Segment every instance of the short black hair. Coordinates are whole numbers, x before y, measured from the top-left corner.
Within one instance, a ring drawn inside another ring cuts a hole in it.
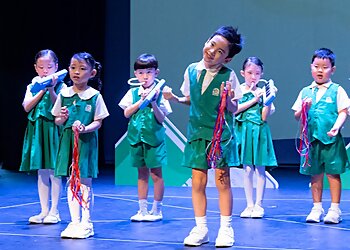
[[[151,68],[158,69],[158,62],[154,55],[150,54],[141,54],[136,60],[134,64],[134,70],[140,69],[144,69]]]
[[[228,58],[232,58],[242,50],[243,44],[243,39],[241,35],[237,33],[238,29],[239,28],[234,28],[231,26],[223,26],[218,29],[210,36],[209,40],[214,37],[214,36],[219,35],[225,38],[229,43],[229,53],[227,57]]]
[[[335,66],[335,57],[336,57],[332,50],[331,50],[327,48],[321,48],[317,50],[316,50],[313,55],[312,58],[311,63],[313,63],[315,58],[325,59],[329,59],[331,63],[332,67]]]

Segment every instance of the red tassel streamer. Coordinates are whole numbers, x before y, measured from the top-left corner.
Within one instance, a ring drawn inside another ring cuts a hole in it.
[[[308,136],[308,127],[307,118],[308,120],[307,106],[305,102],[303,102],[302,105],[301,115],[300,120],[301,124],[300,127],[300,131],[299,146],[297,150],[300,156],[305,156],[305,161],[302,166],[303,167],[310,167],[309,160],[309,154],[310,144]]]
[[[82,207],[87,205],[87,201],[85,201],[83,197],[83,193],[81,191],[81,182],[79,166],[79,132],[77,128],[73,127],[72,129],[74,133],[74,141],[73,156],[71,168],[70,182],[69,180],[71,190],[73,195],[73,199],[75,198],[79,203]]]
[[[227,95],[227,91],[225,88],[224,90],[221,97],[220,104],[216,121],[213,136],[211,141],[211,145],[210,150],[207,156],[207,160],[208,164],[211,168],[215,168],[217,167],[217,163],[222,157],[221,139],[223,130],[224,130],[225,119],[226,99]]]

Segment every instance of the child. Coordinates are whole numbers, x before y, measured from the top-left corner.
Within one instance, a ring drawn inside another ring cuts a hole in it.
[[[158,62],[154,55],[148,54],[143,54],[139,56],[134,64],[134,73],[138,80],[143,85],[131,89],[127,92],[118,105],[124,109],[124,114],[126,118],[130,118],[127,135],[129,140],[132,165],[138,169],[138,189],[139,209],[137,213],[131,217],[131,221],[155,221],[162,220],[162,214],[161,209],[164,191],[164,181],[162,175],[162,167],[167,164],[167,160],[165,140],[165,129],[163,126],[163,122],[166,116],[172,112],[169,102],[157,93],[150,104],[140,111],[140,106],[147,95],[156,85],[155,79],[159,73]],[[154,199],[151,211],[149,213],[147,208],[148,184],[150,174],[154,184]]]
[[[247,202],[247,206],[244,211],[239,216],[243,218],[261,218],[265,215],[262,206],[266,180],[265,170],[265,166],[277,166],[277,164],[270,130],[267,121],[268,116],[272,114],[275,110],[273,103],[267,106],[264,105],[262,98],[263,94],[263,90],[257,86],[263,74],[263,63],[258,57],[249,57],[244,61],[242,70],[240,72],[246,81],[240,86],[243,93],[243,98],[239,100],[238,108],[236,112],[236,129],[239,146],[239,152],[241,164],[243,164],[244,172],[244,188]],[[253,199],[253,181],[254,171],[257,175],[256,196],[255,206]]]
[[[87,238],[94,235],[93,225],[91,221],[91,211],[93,203],[92,182],[92,178],[96,178],[98,173],[98,130],[102,124],[102,120],[108,116],[109,114],[101,94],[89,85],[95,84],[100,91],[101,85],[100,75],[101,71],[101,64],[94,59],[89,53],[83,52],[74,55],[71,59],[69,67],[69,75],[73,85],[60,93],[52,110],[56,124],[62,126],[62,133],[60,137],[59,147],[55,172],[55,176],[70,176],[70,167],[72,162],[73,140],[73,128],[79,132],[79,162],[78,162],[81,180],[81,185],[80,187],[83,199],[86,203],[83,204],[80,219],[80,204],[74,195],[70,187],[68,187],[67,194],[69,209],[71,217],[71,221],[65,230],[61,233],[61,237],[66,238]]]
[[[46,49],[38,52],[35,57],[34,68],[38,75],[33,79],[31,84],[28,85],[23,103],[24,110],[28,113],[28,123],[25,134],[20,171],[24,171],[28,172],[37,170],[38,178],[38,191],[41,208],[41,212],[37,215],[32,216],[28,219],[30,223],[41,223],[54,224],[59,222],[60,218],[58,209],[58,205],[60,198],[62,182],[60,177],[54,177],[55,164],[58,147],[59,130],[54,122],[54,118],[50,112],[54,102],[56,101],[57,95],[66,86],[63,81],[58,82],[57,77],[53,76],[51,86],[33,93],[31,91],[34,84],[39,79],[55,73],[58,68],[58,58],[52,50]],[[49,210],[49,203],[50,189],[51,191],[51,207]]]
[[[188,128],[187,141],[184,152],[184,160],[183,165],[192,168],[192,199],[196,224],[189,234],[184,240],[184,245],[198,246],[209,242],[206,212],[207,204],[206,189],[208,168],[210,168],[207,162],[207,150],[211,143],[213,136],[216,119],[218,115],[218,108],[221,100],[221,96],[225,86],[227,91],[227,104],[225,112],[225,119],[227,123],[224,128],[222,136],[222,156],[215,169],[215,181],[219,193],[220,221],[220,227],[215,245],[218,247],[225,247],[232,246],[234,242],[234,233],[231,225],[232,205],[232,197],[230,179],[230,167],[239,165],[238,152],[234,134],[234,113],[237,108],[237,100],[242,97],[237,77],[233,70],[225,66],[237,54],[242,50],[242,42],[241,35],[237,33],[237,30],[230,26],[223,26],[211,35],[204,45],[203,50],[203,59],[199,62],[193,63],[188,66],[185,72],[181,91],[184,97],[179,97],[173,94],[171,88],[166,87],[163,91],[164,98],[180,103],[190,105],[190,115]]]
[[[295,112],[295,117],[298,121],[304,113],[307,113],[307,118],[308,140],[311,143],[308,155],[301,156],[301,161],[300,174],[311,175],[311,186],[313,202],[313,207],[310,213],[306,218],[306,222],[312,222],[317,223],[324,220],[324,223],[332,223],[337,224],[342,220],[341,215],[341,211],[339,207],[341,194],[341,181],[340,174],[345,172],[349,162],[347,156],[345,145],[340,131],[347,117],[347,110],[350,105],[347,93],[340,85],[333,82],[330,78],[335,71],[335,55],[329,48],[321,48],[313,53],[311,64],[311,73],[314,80],[309,86],[303,88],[300,92],[297,99],[292,108]],[[331,205],[326,216],[323,220],[324,212],[322,205],[322,198],[324,174],[325,172],[330,185],[331,201]]]

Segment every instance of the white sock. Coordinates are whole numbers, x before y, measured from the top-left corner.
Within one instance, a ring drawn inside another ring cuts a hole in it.
[[[244,189],[247,203],[247,207],[252,207],[254,206],[253,195],[253,180],[254,172],[251,166],[245,165],[244,166],[244,176],[243,180],[244,184]]]
[[[338,209],[339,211],[339,205],[341,204],[337,203],[331,203],[331,208],[337,211]]]
[[[143,212],[148,212],[148,203],[146,199],[141,199],[138,201],[139,205],[139,210]]]
[[[81,185],[81,191],[83,195],[83,200],[87,203],[83,203],[82,206],[82,215],[81,222],[84,223],[91,223],[91,218],[93,206],[93,200],[92,183],[92,179],[90,178],[85,178],[81,180],[82,184]]]
[[[205,216],[201,216],[203,217],[195,217],[196,225],[197,227],[202,228],[207,228],[207,217]]]
[[[257,166],[256,169],[257,182],[256,189],[256,204],[260,206],[262,206],[262,204],[264,196],[265,189],[266,179],[265,167],[261,166]]]
[[[38,191],[41,208],[41,214],[47,215],[49,212],[49,198],[50,180],[49,169],[39,169],[38,172]]]
[[[60,201],[62,188],[62,181],[60,177],[55,177],[54,175],[54,171],[50,169],[51,190],[51,205],[50,214],[58,214],[58,205]]]
[[[226,216],[220,215],[220,227],[231,227],[232,217],[233,216]]]
[[[322,209],[322,202],[314,202],[313,205],[313,207],[318,209]]]
[[[156,213],[157,214],[159,214],[161,211],[162,205],[162,201],[158,201],[154,200],[153,203],[152,207],[152,211]]]
[[[80,210],[81,208],[79,202],[73,196],[73,194],[71,190],[69,185],[68,184],[67,191],[67,197],[69,209],[70,214],[71,218],[71,222],[74,223],[80,223]]]

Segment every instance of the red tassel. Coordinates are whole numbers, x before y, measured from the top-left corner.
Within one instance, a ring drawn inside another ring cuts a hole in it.
[[[217,167],[217,163],[222,157],[221,139],[223,130],[224,130],[225,119],[226,99],[227,95],[227,91],[225,88],[224,90],[221,97],[220,104],[216,121],[213,136],[211,141],[211,145],[207,159],[208,164],[211,168],[215,168]]]
[[[87,206],[87,201],[85,201],[83,197],[83,193],[81,190],[81,182],[79,166],[79,132],[77,128],[73,127],[72,129],[74,133],[74,141],[73,156],[71,168],[70,182],[69,180],[71,190],[74,198],[79,202],[80,206],[85,207]]]

